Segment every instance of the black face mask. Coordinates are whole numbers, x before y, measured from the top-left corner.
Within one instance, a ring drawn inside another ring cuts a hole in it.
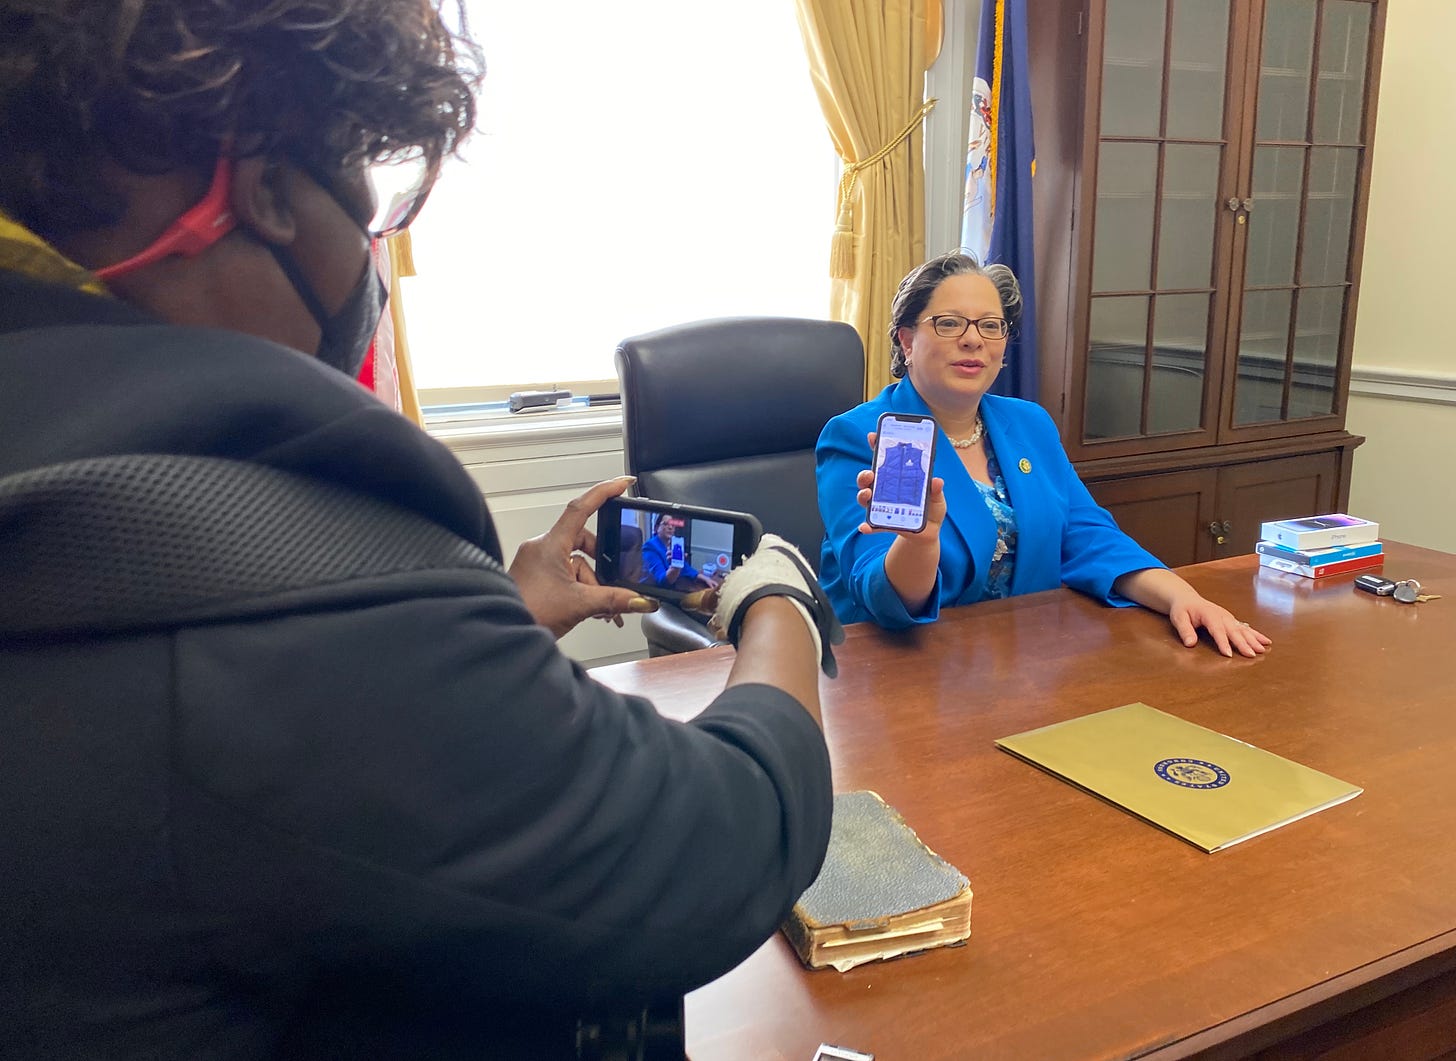
[[[388,292],[371,254],[360,278],[336,314],[330,317],[291,255],[270,244],[271,251],[320,328],[322,335],[315,355],[323,362],[357,379],[374,338],[382,316]]]

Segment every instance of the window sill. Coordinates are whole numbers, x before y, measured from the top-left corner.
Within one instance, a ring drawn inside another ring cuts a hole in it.
[[[590,407],[583,404],[512,414],[501,404],[469,406],[438,406],[425,409],[425,428],[428,433],[448,447],[466,464],[499,459],[501,450],[586,453],[620,450],[622,446],[622,414],[620,405]]]

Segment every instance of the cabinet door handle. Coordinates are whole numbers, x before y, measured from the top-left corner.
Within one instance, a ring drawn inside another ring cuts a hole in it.
[[[1225,202],[1226,208],[1231,211],[1235,211],[1239,210],[1241,202],[1239,198],[1235,196],[1228,198]]]
[[[1208,530],[1216,544],[1222,545],[1227,541],[1226,537],[1222,530],[1222,526],[1219,521],[1215,520],[1209,523]]]
[[[1242,200],[1242,207],[1245,212],[1251,212],[1254,205],[1254,200],[1251,198],[1246,198]]]

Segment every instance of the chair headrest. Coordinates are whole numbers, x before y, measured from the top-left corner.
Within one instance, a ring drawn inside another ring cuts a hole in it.
[[[858,404],[863,399],[864,351],[856,330],[843,322],[781,317],[734,317],[681,324],[623,340],[615,353],[623,406],[624,436],[628,471],[634,474],[657,469],[813,448],[826,421]]]

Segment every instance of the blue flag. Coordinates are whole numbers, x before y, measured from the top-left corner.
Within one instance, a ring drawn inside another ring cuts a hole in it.
[[[1036,171],[1027,49],[1027,0],[983,0],[968,142],[961,244],[981,262],[1009,265],[1020,283],[1024,302],[1021,320],[1006,352],[1007,364],[991,390],[995,393],[1038,401],[1039,373],[1037,363],[1032,178]]]

